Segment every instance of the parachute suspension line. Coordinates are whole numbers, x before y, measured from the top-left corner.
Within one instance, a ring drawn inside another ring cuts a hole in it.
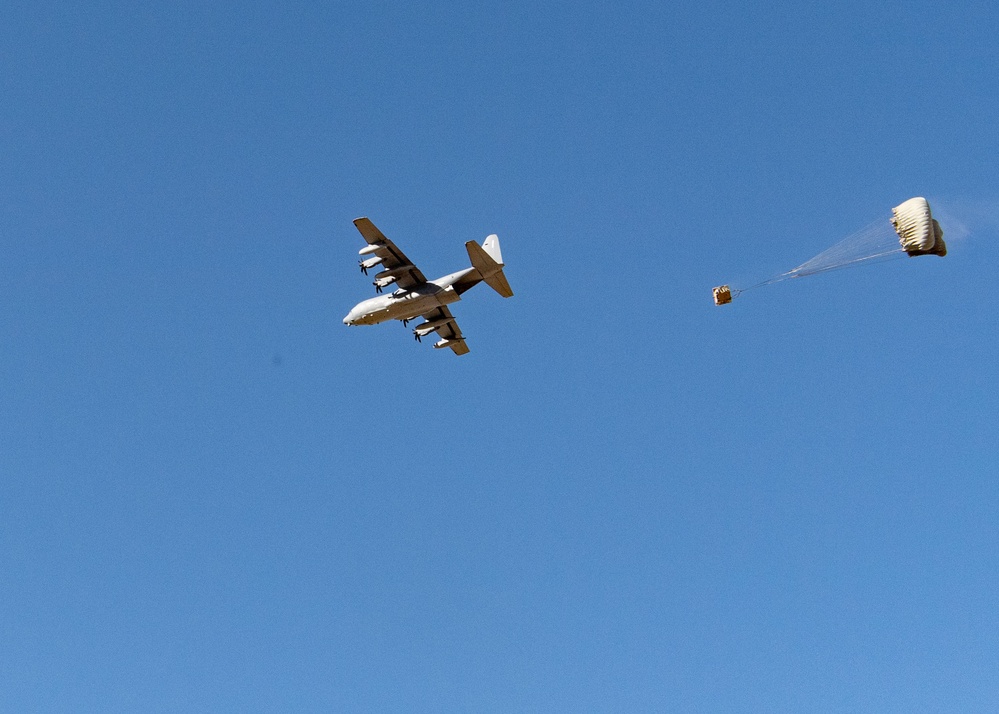
[[[789,277],[802,277],[873,261],[878,261],[904,254],[895,231],[889,221],[879,220],[848,236],[814,257],[785,274]]]
[[[900,258],[905,256],[905,252],[900,248],[895,248],[883,252],[862,257],[819,268],[815,266],[806,272],[802,271],[800,272],[796,269],[786,274],[789,278],[805,277],[808,276],[852,267],[856,265],[880,263]]]
[[[848,236],[797,267],[745,288],[731,288],[731,296],[735,297],[747,291],[791,279],[823,273],[869,263],[883,262],[904,256],[905,252],[900,246],[897,235],[889,221],[880,219]]]
[[[772,284],[792,277],[789,272],[781,274],[745,288],[731,288],[731,293],[733,298],[747,291]]]

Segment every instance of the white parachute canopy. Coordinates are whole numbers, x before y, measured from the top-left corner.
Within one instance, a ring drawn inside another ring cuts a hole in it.
[[[714,289],[715,302],[720,305],[731,302],[731,298],[747,290],[793,278],[797,278],[873,262],[879,262],[907,255],[911,257],[926,255],[945,256],[947,251],[940,225],[932,216],[928,202],[923,197],[914,197],[893,208],[891,220],[880,220],[854,233],[797,267],[748,288],[738,289],[722,286]]]
[[[893,209],[893,217],[891,221],[898,235],[901,246],[910,257],[928,254],[934,254],[942,257],[946,255],[946,246],[943,240],[943,232],[939,224],[932,216],[928,203],[925,198],[916,197],[906,201]]]

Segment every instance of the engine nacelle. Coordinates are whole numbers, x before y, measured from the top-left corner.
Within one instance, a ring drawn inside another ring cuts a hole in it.
[[[376,243],[374,244],[370,244],[359,250],[359,255],[367,255],[375,252],[379,249],[385,247],[385,243]]]
[[[425,336],[451,322],[451,318],[442,318],[424,322],[414,328],[414,333],[421,337]]]
[[[377,279],[398,278],[411,270],[411,266],[396,267],[398,268],[384,270],[378,273],[374,277]]]
[[[452,346],[463,341],[458,339],[448,339],[444,338],[432,345],[436,349],[440,349]]]
[[[361,269],[366,272],[367,270],[376,266],[383,262],[383,258],[379,257],[373,257],[359,262]]]

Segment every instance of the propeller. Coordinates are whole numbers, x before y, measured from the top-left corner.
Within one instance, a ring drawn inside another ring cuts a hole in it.
[[[375,288],[377,294],[381,294],[383,289],[381,285],[377,282],[373,282],[373,284]]]
[[[369,274],[368,273],[368,269],[367,267],[364,263],[364,261],[359,261],[359,265],[361,272],[365,275]]]
[[[422,338],[419,332],[415,330],[414,331],[414,336],[417,342],[423,343],[422,342]]]

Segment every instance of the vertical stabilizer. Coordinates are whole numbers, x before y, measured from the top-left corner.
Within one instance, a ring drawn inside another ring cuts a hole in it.
[[[487,254],[497,263],[502,267],[504,264],[502,257],[498,236],[495,233],[487,237],[484,242],[482,247]]]

